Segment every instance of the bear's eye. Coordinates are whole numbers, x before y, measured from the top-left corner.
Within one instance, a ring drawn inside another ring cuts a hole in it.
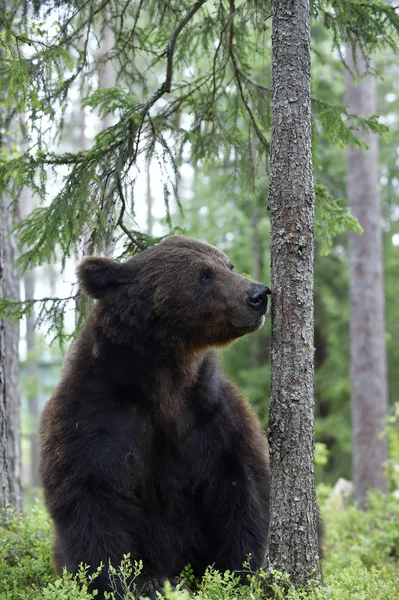
[[[212,269],[208,268],[201,270],[201,275],[200,277],[201,281],[208,281],[212,280],[214,275]]]
[[[229,265],[229,269],[232,271],[234,271],[234,266],[231,262]]]

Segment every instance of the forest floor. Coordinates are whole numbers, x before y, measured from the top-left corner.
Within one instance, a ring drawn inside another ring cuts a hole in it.
[[[210,569],[201,581],[196,583],[196,590],[192,595],[195,600],[230,600],[235,597],[244,600],[253,600],[268,598],[295,600],[399,600],[399,498],[392,494],[388,495],[372,494],[370,498],[370,508],[366,511],[359,511],[353,505],[346,508],[330,506],[327,501],[320,500],[325,531],[323,570],[324,588],[297,591],[282,574],[277,584],[265,585],[266,574],[261,572],[253,576],[249,586],[240,585],[238,577],[231,573],[221,574]],[[95,594],[89,592],[87,587],[88,577],[83,568],[77,577],[66,573],[61,577],[57,577],[51,567],[52,526],[41,503],[37,502],[24,516],[3,518],[0,528],[0,600],[95,600]],[[175,590],[170,587],[165,590],[166,600],[188,600],[189,594],[184,590]],[[122,577],[127,579],[137,566],[130,565],[128,558],[122,565]],[[134,599],[133,594],[127,591],[125,600]],[[184,574],[191,584],[189,567]],[[120,596],[111,594],[110,599],[120,600]],[[325,489],[320,495],[326,497]]]

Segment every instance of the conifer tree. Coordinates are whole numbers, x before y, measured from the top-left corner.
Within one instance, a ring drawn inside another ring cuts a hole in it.
[[[268,432],[271,466],[270,522],[268,544],[268,567],[279,571],[288,572],[296,585],[304,585],[311,579],[320,580],[316,497],[314,475],[314,322],[313,318],[314,198],[311,140],[310,35],[310,10],[308,0],[297,0],[290,2],[274,0],[272,14],[273,41],[272,46],[273,89],[272,108],[273,112],[269,193],[271,229],[272,315],[272,380]]]
[[[8,448],[8,471],[11,489],[11,506],[17,510],[21,511],[23,507],[22,496],[21,471],[20,400],[19,351],[19,323],[12,322],[5,318],[3,322],[4,332],[5,364],[4,376],[5,380]],[[20,301],[20,279],[18,271],[12,268],[17,258],[16,238],[12,233],[13,225],[9,202],[3,196],[0,200],[4,206],[3,217],[3,254],[4,264],[2,288],[4,296],[16,302]]]
[[[369,148],[364,151],[350,147],[348,151],[348,202],[353,214],[363,228],[363,235],[352,233],[349,238],[350,298],[351,303],[350,318],[351,407],[352,411],[353,452],[353,474],[355,498],[361,507],[366,507],[368,490],[372,488],[387,492],[387,482],[384,472],[385,464],[388,459],[388,438],[383,433],[386,429],[388,414],[388,397],[385,332],[382,238],[379,187],[378,140],[374,134],[362,135],[362,140]],[[347,71],[345,78],[346,100],[352,111],[366,117],[376,113],[376,85],[374,80],[367,72],[367,62],[361,51],[348,45],[346,49],[346,59],[351,71]],[[356,77],[362,78],[358,83]]]
[[[17,510],[22,510],[21,460],[20,419],[19,351],[19,323],[0,316],[1,338],[1,368],[2,404],[0,417],[2,421],[1,430],[2,444],[7,447],[2,448],[2,464],[0,468],[4,469],[3,496],[0,500],[0,506],[9,506]],[[0,225],[1,231],[0,238],[1,252],[0,303],[5,297],[18,305],[20,301],[20,276],[17,270],[12,269],[17,257],[16,238],[12,231],[13,224],[13,214],[10,196],[3,191],[0,195],[1,213]],[[11,154],[15,151],[17,134],[16,107],[7,102],[6,86],[10,84],[12,76],[7,68],[7,50],[0,43],[0,63],[3,73],[2,87],[0,85],[0,157],[7,160]],[[0,16],[6,10],[11,24],[15,23],[18,18],[18,9],[10,2],[4,2],[0,8]],[[3,44],[6,36],[2,35]]]
[[[12,491],[10,473],[9,450],[8,418],[7,401],[6,372],[6,365],[5,342],[4,320],[0,318],[0,510],[12,506]],[[0,201],[0,300],[3,296],[4,266],[4,239],[5,235],[4,226],[4,203]]]

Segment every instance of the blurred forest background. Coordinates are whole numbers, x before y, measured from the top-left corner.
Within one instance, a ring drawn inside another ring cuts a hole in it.
[[[267,152],[271,134],[271,35],[267,3],[236,1],[234,43],[226,34],[232,22],[232,2],[210,2],[177,42],[173,67],[173,94],[142,110],[165,79],[165,48],[174,26],[191,6],[189,2],[109,2],[97,3],[14,6],[12,2],[2,3],[2,39],[1,169],[3,214],[18,227],[9,236],[5,262],[11,287],[3,292],[14,304],[2,303],[5,316],[21,317],[20,326],[13,324],[14,353],[19,352],[19,388],[16,374],[12,389],[21,399],[22,478],[27,503],[37,487],[37,428],[40,412],[55,386],[75,327],[90,309],[76,288],[75,267],[85,254],[100,253],[120,259],[174,230],[218,246],[228,254],[238,271],[268,284],[270,276]],[[376,85],[379,121],[351,118],[345,99],[345,71],[340,8],[346,3],[313,2],[312,41],[313,146],[316,196],[315,324],[317,483],[333,484],[339,477],[352,478],[349,279],[348,236],[358,228],[347,207],[347,148],[364,130],[379,133],[379,176],[383,254],[391,450],[391,488],[399,490],[399,438],[397,421],[399,388],[399,56],[395,44],[374,44],[369,65]],[[270,321],[257,335],[244,337],[220,355],[225,371],[250,401],[266,427],[270,381]],[[136,134],[130,136],[128,116],[140,106],[143,134],[135,150],[135,165],[125,168]],[[366,44],[380,35],[374,21],[354,12],[349,15],[365,32]],[[118,156],[122,162],[124,179],[118,182]],[[385,27],[383,10],[377,24],[380,29]],[[346,2],[351,12],[361,4]],[[19,271],[10,267],[19,258]],[[108,184],[112,193],[101,193]]]

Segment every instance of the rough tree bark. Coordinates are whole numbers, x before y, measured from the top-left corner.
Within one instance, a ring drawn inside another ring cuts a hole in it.
[[[272,4],[272,132],[269,195],[271,226],[272,314],[272,383],[268,432],[271,464],[271,496],[267,567],[290,573],[293,582],[298,586],[306,585],[309,579],[321,580],[318,552],[317,513],[314,477],[314,327],[313,304],[314,220],[314,192],[311,147],[310,34],[309,29],[310,14],[309,0],[274,0]]]
[[[378,141],[376,135],[369,134],[360,136],[369,147],[366,153],[351,147],[348,151],[348,181],[347,186],[348,202],[352,212],[364,229],[364,234],[352,233],[349,238],[350,302],[350,356],[352,389],[351,398],[353,445],[353,473],[355,498],[361,507],[366,507],[368,489],[373,487],[386,492],[387,484],[383,469],[384,463],[388,458],[388,439],[380,435],[386,426],[388,401],[384,301],[382,242],[378,172]],[[353,113],[368,117],[376,112],[376,87],[372,77],[365,77],[357,83],[350,72],[345,73],[346,101]],[[356,57],[356,67],[351,47],[346,48],[346,60],[353,73],[357,71],[360,76],[366,72],[366,63],[359,50]]]

